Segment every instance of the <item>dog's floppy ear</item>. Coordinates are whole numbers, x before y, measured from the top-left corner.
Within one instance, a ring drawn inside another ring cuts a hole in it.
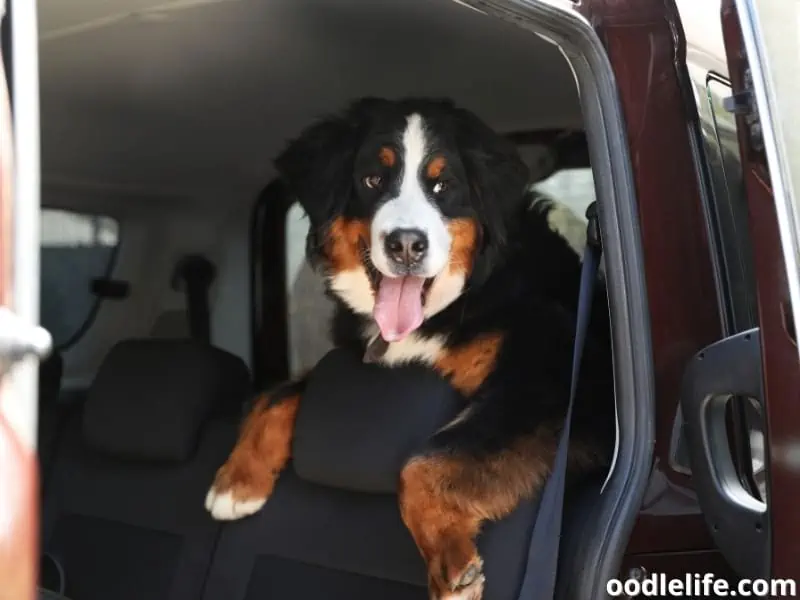
[[[352,192],[354,162],[368,122],[366,118],[373,107],[383,101],[378,99],[366,98],[352,104],[341,114],[325,117],[305,129],[274,161],[276,168],[309,217],[312,227],[318,229],[338,215]]]
[[[471,112],[458,108],[456,114],[459,149],[469,182],[471,198],[475,209],[483,222],[484,243],[497,247],[505,244],[508,227],[512,224],[525,200],[525,191],[530,179],[529,169],[520,157],[516,145],[509,139],[496,133]]]
[[[343,203],[350,191],[352,166],[357,145],[354,139],[354,130],[346,118],[339,116],[331,116],[319,121],[306,129],[275,159],[274,163],[279,173],[310,219],[312,226],[317,227],[334,216],[338,204]]]

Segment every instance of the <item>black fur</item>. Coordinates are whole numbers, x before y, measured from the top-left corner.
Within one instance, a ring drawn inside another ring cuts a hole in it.
[[[475,116],[445,100],[412,99],[395,102],[371,99],[356,102],[341,114],[327,118],[308,129],[275,162],[311,220],[309,253],[314,262],[324,261],[320,241],[330,223],[339,216],[368,219],[381,199],[366,196],[358,190],[362,149],[391,131],[401,131],[406,116],[417,111],[423,116],[437,149],[446,153],[453,178],[452,192],[439,206],[445,218],[473,217],[481,226],[474,264],[461,297],[423,323],[419,335],[447,335],[447,348],[460,347],[487,333],[502,333],[503,343],[493,371],[468,400],[476,407],[469,419],[431,439],[431,449],[477,457],[495,454],[543,424],[562,421],[568,397],[581,261],[561,236],[551,231],[546,220],[553,203],[546,200],[533,204],[534,196],[526,190],[529,175],[513,144],[487,127]],[[601,280],[595,295],[591,329],[585,350],[573,438],[596,451],[596,466],[607,464],[614,435],[613,383],[607,297]],[[361,332],[371,317],[356,314],[340,300],[333,328],[335,344],[363,353],[366,346]]]

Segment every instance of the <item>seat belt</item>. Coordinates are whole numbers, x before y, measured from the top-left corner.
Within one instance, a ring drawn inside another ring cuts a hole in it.
[[[574,344],[569,403],[551,474],[546,483],[541,497],[537,518],[532,531],[525,574],[520,589],[519,600],[552,600],[555,595],[564,501],[568,451],[573,409],[578,382],[582,355],[591,314],[594,286],[597,278],[602,248],[596,201],[587,208],[587,237],[582,266]]]
[[[213,265],[208,259],[201,255],[190,255],[181,259],[177,264],[174,271],[172,282],[173,288],[184,291],[186,298],[187,318],[191,337],[204,343],[210,343],[210,315],[209,290],[215,276],[215,270]]]

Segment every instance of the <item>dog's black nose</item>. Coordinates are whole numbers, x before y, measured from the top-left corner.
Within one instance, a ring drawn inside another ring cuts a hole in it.
[[[427,235],[423,232],[417,229],[397,229],[386,235],[384,242],[385,251],[389,259],[396,264],[408,267],[412,267],[417,265],[423,261],[427,253],[428,247],[428,242]]]

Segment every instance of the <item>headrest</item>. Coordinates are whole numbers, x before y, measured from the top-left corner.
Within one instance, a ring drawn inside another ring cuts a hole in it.
[[[250,388],[249,372],[243,361],[232,354],[192,340],[126,340],[115,345],[104,360],[88,393],[83,415],[83,434],[87,444],[94,449],[119,458],[145,460],[184,461],[189,458],[195,449],[200,430],[208,418],[214,414],[239,412]]]
[[[333,350],[324,357],[311,373],[299,408],[294,430],[293,465],[298,476],[310,482],[362,492],[391,493],[396,491],[401,468],[412,455],[423,447],[428,438],[457,415],[463,404],[449,384],[429,369],[418,366],[388,368],[366,363],[346,350]]]

